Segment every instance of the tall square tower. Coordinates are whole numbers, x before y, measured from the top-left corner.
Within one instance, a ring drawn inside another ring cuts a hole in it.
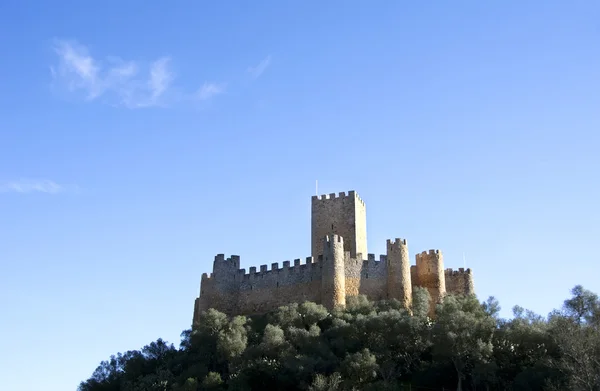
[[[366,206],[362,199],[357,195],[355,191],[349,191],[347,196],[344,192],[340,192],[338,196],[334,193],[328,195],[316,196],[312,196],[311,233],[311,246],[312,250],[311,255],[316,258],[323,253],[323,240],[325,236],[335,234],[342,236],[344,243],[344,251],[349,251],[351,256],[354,257],[359,253],[367,256],[366,215]]]

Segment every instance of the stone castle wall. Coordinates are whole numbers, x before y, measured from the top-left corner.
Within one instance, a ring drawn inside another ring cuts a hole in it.
[[[242,313],[247,314],[262,313],[296,300],[305,301],[321,302],[321,282],[322,270],[312,257],[308,257],[304,263],[298,258],[291,265],[289,261],[283,262],[283,267],[279,268],[278,263],[272,263],[270,270],[267,265],[261,265],[259,269],[250,266],[248,274],[245,269],[238,269],[231,265],[229,273],[223,277],[214,274],[202,274],[200,298],[198,300],[199,311],[203,311],[209,308],[214,308],[228,314]],[[215,265],[233,263],[229,257],[226,261],[222,255],[218,255],[215,259]],[[219,284],[219,279],[225,279],[230,282],[226,284]]]
[[[328,298],[332,297],[330,290],[334,287],[334,275],[343,280],[344,299],[349,296],[365,295],[371,300],[380,300],[394,298],[402,301],[404,297],[394,296],[397,286],[390,284],[390,275],[394,268],[389,266],[390,254],[382,255],[377,260],[374,254],[368,254],[365,261],[360,253],[356,258],[352,258],[347,250],[341,255],[342,269],[336,269],[332,263],[332,259],[327,259],[327,253],[317,259],[309,257],[303,262],[299,259],[283,262],[281,269],[278,263],[272,263],[270,267],[263,265],[258,269],[252,266],[247,274],[245,269],[239,269],[239,256],[233,256],[227,259],[221,253],[214,258],[213,274],[202,274],[200,297],[195,301],[194,323],[202,311],[213,308],[230,315],[241,314],[251,315],[264,313],[293,302],[311,301],[332,308],[334,303]],[[420,264],[410,266],[411,272],[402,273],[399,278],[410,284],[411,291],[414,286],[423,286],[419,280],[411,281],[411,275],[420,276],[427,283],[426,288],[435,288],[448,293],[469,294],[474,293],[473,275],[470,269],[444,270],[444,286],[440,287],[435,275],[428,275],[431,264],[421,262]],[[441,251],[431,249],[428,254],[436,254],[435,259],[441,258]],[[406,241],[395,240],[387,243],[402,243],[406,246]],[[422,253],[417,255],[417,259],[423,258]],[[409,306],[410,302],[404,301],[405,306]],[[421,271],[419,266],[428,268]]]

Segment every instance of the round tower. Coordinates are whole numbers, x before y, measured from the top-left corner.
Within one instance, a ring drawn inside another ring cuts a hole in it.
[[[429,250],[429,253],[425,252],[416,255],[416,265],[419,285],[427,289],[431,297],[432,307],[434,308],[436,303],[440,302],[446,292],[446,288],[443,258],[442,252],[438,250]]]
[[[345,284],[345,265],[344,261],[345,255],[343,238],[338,235],[330,235],[325,238],[323,247],[322,268],[321,304],[330,310],[338,305],[345,306],[346,299]]]
[[[402,239],[396,238],[395,241],[387,240],[387,283],[388,297],[391,299],[397,299],[403,304],[405,308],[409,309],[412,304],[412,287],[410,269],[410,263],[407,243],[406,239]]]

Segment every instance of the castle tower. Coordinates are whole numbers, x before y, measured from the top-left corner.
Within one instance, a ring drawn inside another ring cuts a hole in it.
[[[366,209],[365,204],[356,193],[355,191],[349,191],[347,197],[344,192],[340,192],[338,197],[334,192],[328,195],[316,196],[312,196],[311,235],[311,255],[316,258],[322,254],[323,248],[322,243],[324,237],[328,235],[338,235],[344,237],[344,250],[349,251],[351,257],[356,257],[357,254],[367,254],[366,219]]]
[[[346,299],[345,276],[345,262],[344,241],[342,237],[338,235],[326,236],[323,244],[321,292],[321,304],[331,310],[337,305],[345,306]]]
[[[397,239],[395,241],[387,240],[387,290],[389,299],[397,299],[403,304],[405,308],[409,309],[412,304],[412,289],[410,263],[407,243],[405,239]]]
[[[233,282],[232,276],[235,275],[240,266],[240,257],[236,255],[232,255],[231,257],[226,259],[224,254],[217,254],[214,259],[213,266],[213,276],[219,280],[221,285],[231,285]]]
[[[232,314],[235,310],[237,301],[235,276],[240,266],[240,256],[234,255],[226,259],[224,254],[217,254],[214,259],[212,274],[203,273],[201,278],[200,293],[199,298],[196,299],[194,307],[193,324],[199,319],[200,313],[211,308],[218,308],[223,312]]]
[[[446,285],[442,251],[437,250],[429,250],[429,254],[425,251],[420,254],[416,254],[416,266],[419,284],[421,286],[427,289],[431,297],[431,308],[434,309],[436,304],[441,301],[441,300],[446,293]]]

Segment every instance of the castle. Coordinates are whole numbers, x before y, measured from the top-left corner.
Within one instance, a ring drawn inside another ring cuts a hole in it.
[[[195,301],[193,323],[197,322],[202,311],[213,308],[230,315],[242,314],[248,315],[265,313],[288,303],[310,301],[321,304],[330,309],[337,305],[345,305],[346,297],[363,294],[372,300],[397,299],[408,309],[411,305],[413,287],[420,286],[427,289],[431,297],[431,309],[447,293],[474,294],[473,274],[470,269],[444,269],[442,252],[438,250],[428,250],[416,255],[416,265],[410,265],[408,248],[406,239],[387,240],[387,253],[376,260],[375,255],[367,253],[366,216],[366,205],[354,190],[347,193],[312,196],[311,239],[312,255],[303,263],[298,259],[283,262],[283,268],[272,262],[270,270],[264,265],[249,268],[249,273],[240,268],[240,257],[236,255],[226,258],[223,253],[215,256],[212,274],[202,273],[200,295]]]

